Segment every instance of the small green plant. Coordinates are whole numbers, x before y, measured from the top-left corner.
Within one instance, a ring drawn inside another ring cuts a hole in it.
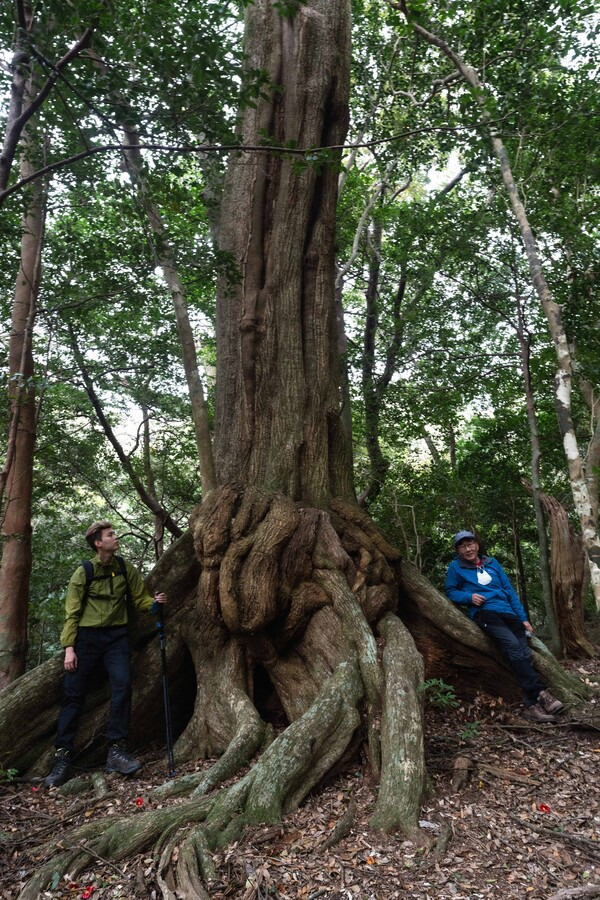
[[[18,770],[14,768],[5,769],[0,765],[0,784],[12,782],[16,778],[18,774]]]
[[[437,708],[444,709],[457,708],[460,704],[453,686],[446,683],[440,678],[426,680],[421,686],[421,690],[425,692],[428,702],[433,706]]]
[[[479,728],[480,722],[477,720],[466,723],[464,728],[460,735],[460,740],[466,741],[470,740],[478,736],[479,732]]]

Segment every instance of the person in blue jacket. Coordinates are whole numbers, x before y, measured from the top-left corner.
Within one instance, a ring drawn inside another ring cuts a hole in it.
[[[564,709],[564,705],[549,692],[533,665],[533,659],[528,639],[533,633],[533,629],[527,618],[526,612],[506,573],[496,559],[480,554],[479,544],[473,532],[463,530],[454,535],[453,541],[457,556],[448,566],[445,589],[447,595],[452,602],[465,607],[470,617],[486,634],[500,645],[522,690],[527,717],[538,722],[555,722],[555,715]]]

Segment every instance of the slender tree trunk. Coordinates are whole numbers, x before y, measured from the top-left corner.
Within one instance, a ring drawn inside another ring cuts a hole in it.
[[[343,282],[338,270],[336,277],[335,294],[335,301],[338,341],[338,350],[340,365],[341,422],[349,452],[351,465],[353,466],[353,452],[352,443],[353,439],[350,382],[347,357],[348,343],[345,327],[343,303],[342,304]]]
[[[52,90],[61,73],[89,44],[95,25],[88,27],[62,57],[48,67],[52,72],[39,90],[34,94],[31,88],[30,75],[31,64],[30,35],[35,24],[35,11],[31,3],[24,0],[15,0],[17,39],[10,67],[12,71],[11,91],[3,145],[0,154],[0,194],[7,188],[12,165],[19,143],[31,118],[42,105]],[[27,176],[21,175],[21,179],[34,174],[36,170],[32,169]],[[25,87],[29,80],[29,88]]]
[[[143,175],[140,150],[128,149],[123,151],[132,180],[137,185],[142,205],[156,239],[153,243],[156,262],[162,272],[171,294],[181,344],[184,369],[188,386],[198,454],[203,497],[207,496],[217,485],[208,410],[199,371],[195,342],[187,308],[185,290],[176,265],[173,253],[159,208],[153,199],[146,180]],[[138,133],[128,128],[125,132],[125,142],[129,145],[137,145],[139,141]]]
[[[11,167],[22,131],[21,121],[23,112],[26,87],[29,78],[30,56],[27,32],[31,20],[30,9],[21,3],[17,3],[17,38],[15,48],[10,63],[12,74],[8,112],[2,149],[0,153],[0,191],[7,187]]]
[[[378,349],[379,357],[385,360],[382,373],[377,375],[376,358],[377,354],[376,341],[380,326],[379,304],[382,233],[381,221],[376,220],[372,225],[371,253],[366,294],[366,310],[363,343],[362,385],[367,449],[370,461],[370,470],[368,482],[358,497],[359,505],[366,506],[376,498],[381,491],[387,478],[389,463],[382,452],[379,437],[381,412],[385,402],[386,392],[398,365],[398,360],[403,346],[404,324],[407,313],[416,307],[432,281],[440,260],[431,260],[428,276],[406,304],[407,274],[403,265],[391,309],[392,329],[385,347]],[[345,267],[346,271],[358,252],[359,237],[377,199],[381,205],[387,200],[388,178],[392,165],[390,163],[363,213],[356,233],[351,257]],[[438,205],[463,178],[467,170],[463,170],[432,198],[432,207]],[[423,426],[422,432],[435,464],[440,464],[439,452]],[[410,180],[393,192],[392,200],[410,185]]]
[[[525,391],[527,415],[529,427],[531,448],[531,490],[537,528],[540,566],[540,576],[544,606],[550,634],[550,646],[555,655],[560,656],[562,652],[560,633],[556,620],[552,596],[552,586],[550,570],[550,559],[545,517],[541,499],[540,470],[541,453],[537,420],[530,368],[530,347],[528,338],[525,334],[521,320],[517,332],[520,344],[521,362]]]
[[[336,269],[335,284],[335,297],[338,328],[338,348],[340,363],[341,419],[349,449],[352,457],[352,420],[350,386],[350,382],[346,357],[347,347],[347,341],[344,324],[344,314],[342,301],[344,280],[359,252],[361,237],[368,226],[372,208],[386,189],[385,177],[376,187],[362,213],[357,226],[350,255],[343,265],[338,265]],[[356,154],[354,151],[338,181],[338,195],[342,192],[348,175],[355,162]],[[364,490],[359,498],[359,505],[366,503]]]
[[[450,424],[448,434],[448,442],[450,461],[450,466],[452,471],[455,471],[457,466],[457,457],[456,434],[452,425]]]
[[[149,492],[152,496],[156,496],[156,491],[154,473],[151,458],[151,448],[150,417],[148,408],[142,403],[143,425],[143,454],[145,478]],[[154,542],[155,558],[158,560],[162,555],[164,551],[164,525],[162,520],[158,515],[154,514]]]
[[[521,543],[519,526],[515,512],[515,505],[513,500],[512,507],[512,526],[514,546],[514,553],[516,568],[516,589],[525,610],[527,614],[527,618],[530,619],[530,615],[527,590],[527,581],[525,575],[525,570],[521,548]]]
[[[362,386],[365,422],[365,433],[367,450],[370,462],[369,482],[359,496],[359,504],[363,506],[374,500],[380,493],[389,468],[389,462],[382,453],[379,438],[379,428],[381,399],[377,396],[376,383],[376,336],[379,325],[379,278],[381,263],[382,223],[378,220],[373,223],[371,237],[371,252],[366,297],[365,323],[363,335]]]
[[[563,442],[574,505],[581,524],[581,531],[588,559],[596,604],[600,610],[600,537],[590,498],[583,459],[579,448],[572,413],[571,395],[572,391],[573,363],[560,308],[553,297],[543,272],[537,244],[515,181],[506,147],[491,121],[491,117],[485,105],[488,93],[474,70],[441,38],[416,22],[412,17],[404,0],[395,3],[390,1],[392,6],[401,9],[416,32],[432,45],[438,47],[454,64],[472,90],[475,99],[480,108],[482,119],[488,126],[491,143],[499,164],[503,180],[521,235],[530,270],[531,278],[547,320],[549,330],[555,349],[558,367],[555,379],[555,403],[559,427]]]
[[[0,689],[25,672],[27,657],[27,632],[29,589],[32,559],[31,550],[31,523],[33,468],[36,433],[36,410],[32,338],[41,270],[41,256],[44,234],[46,187],[39,181],[26,193],[27,206],[22,223],[21,260],[13,302],[9,351],[9,398],[11,409],[11,430],[6,466],[6,485],[2,527],[2,564],[0,568]],[[35,171],[32,156],[32,140],[30,136],[21,159],[20,171],[23,178]]]
[[[105,414],[91,378],[87,369],[84,358],[78,346],[75,335],[70,325],[69,330],[74,356],[81,373],[85,388],[93,408],[108,440],[112,446],[119,460],[124,471],[130,479],[141,500],[162,523],[174,537],[182,536],[182,531],[148,486],[144,485],[114,432]]]

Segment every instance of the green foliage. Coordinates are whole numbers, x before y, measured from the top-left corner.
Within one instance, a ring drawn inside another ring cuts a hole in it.
[[[0,784],[4,784],[9,783],[15,780],[19,773],[16,768],[11,768],[5,769],[0,764]]]
[[[478,720],[466,723],[464,728],[460,734],[460,739],[463,741],[467,741],[472,740],[478,736],[479,732],[479,727],[482,723]]]
[[[441,709],[457,708],[460,704],[453,686],[446,683],[440,678],[426,680],[420,687],[425,694],[427,700],[432,706]]]
[[[390,538],[441,589],[452,552],[448,537],[460,526],[476,527],[515,578],[518,548],[525,571],[527,597],[541,617],[536,537],[531,502],[520,481],[529,475],[531,453],[517,334],[520,316],[526,332],[543,456],[542,487],[568,505],[570,495],[552,401],[555,358],[506,202],[475,94],[453,75],[448,59],[416,36],[398,9],[368,0],[354,0],[350,143],[370,144],[343,156],[337,237],[348,345],[357,490],[363,491],[373,478],[373,427],[385,467],[369,509]],[[182,528],[200,494],[196,452],[177,331],[168,290],[155,269],[159,244],[117,151],[87,156],[55,173],[51,182],[41,291],[34,340],[39,407],[34,502],[30,640],[32,665],[56,650],[65,583],[87,549],[80,537],[90,519],[107,515],[127,537],[127,556],[147,570],[153,561],[153,524],[98,424],[75,357],[75,341],[103,408],[138,477],[145,479],[149,461],[158,498]],[[152,0],[133,7],[82,0],[66,5],[50,0],[36,11],[33,70],[41,81],[87,25],[95,21],[92,49],[107,65],[94,65],[92,53],[76,58],[36,116],[47,137],[46,163],[119,142],[124,124],[138,133],[142,144],[165,148],[141,151],[147,185],[161,212],[186,297],[212,411],[216,278],[222,273],[233,279],[231,260],[213,246],[227,155],[191,152],[198,145],[236,143],[236,110],[282,88],[275,77],[242,57],[242,7],[217,0],[172,5]],[[581,375],[599,389],[598,120],[600,116],[598,19],[588,2],[528,0],[522,3],[411,2],[411,15],[441,34],[479,71],[491,99],[486,107],[509,150],[554,294],[561,304]],[[9,334],[11,299],[18,267],[23,194],[13,194],[0,210],[0,315]],[[290,152],[293,174],[310,165],[320,173],[338,164],[337,155],[321,149],[303,159]],[[7,59],[14,39],[14,12],[5,4],[0,13],[0,37]],[[589,439],[589,413],[574,391],[574,410],[583,447]],[[277,0],[276,12],[292,21],[302,0]],[[150,425],[150,452],[144,457],[141,437],[145,417]],[[372,346],[366,347],[367,323],[375,321]],[[365,298],[372,285],[375,305],[367,314]],[[7,405],[1,405],[0,424],[7,433]],[[298,148],[293,135],[279,149]]]
[[[383,478],[368,508],[388,535],[441,590],[452,551],[448,537],[461,526],[475,527],[484,535],[488,551],[500,557],[542,621],[537,540],[531,500],[521,481],[531,477],[531,444],[525,408],[519,327],[528,349],[542,449],[542,488],[571,507],[570,492],[553,406],[553,382],[556,359],[502,185],[473,94],[450,74],[447,57],[412,36],[402,18],[377,4],[356,3],[357,47],[354,59],[354,127],[359,135],[383,141],[370,161],[366,152],[346,179],[340,205],[340,257],[350,255],[360,219],[380,183],[386,184],[363,232],[346,278],[345,304],[354,416],[354,460],[359,494],[377,477]],[[599,24],[583,6],[572,19],[559,8],[528,4],[519,11],[491,2],[472,7],[452,1],[439,6],[411,4],[411,13],[455,47],[479,72],[495,102],[488,108],[508,149],[539,241],[543,264],[577,347],[578,369],[598,388],[597,305],[591,306],[598,267],[597,225],[590,204],[597,203],[598,130],[588,128],[598,111],[598,44],[583,37],[589,26],[595,34]],[[583,449],[589,437],[588,414],[575,390],[574,410]],[[376,319],[371,371],[365,372],[366,325]],[[365,300],[376,268],[376,303],[368,315]],[[376,440],[386,465],[376,470],[372,449]],[[394,135],[410,133],[410,148]],[[446,192],[458,168],[465,174]],[[387,385],[384,377],[390,358],[394,363]],[[384,103],[392,95],[403,103]],[[581,141],[571,140],[571,126]]]

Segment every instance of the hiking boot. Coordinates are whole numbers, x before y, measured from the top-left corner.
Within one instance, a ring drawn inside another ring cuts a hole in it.
[[[556,720],[554,716],[547,713],[538,702],[532,706],[526,709],[524,713],[524,717],[533,721],[541,723],[555,722]]]
[[[125,775],[130,775],[138,771],[142,765],[140,761],[132,757],[128,752],[124,741],[118,741],[110,744],[107,757],[106,768],[107,772],[116,772]]]
[[[561,701],[555,697],[547,690],[542,690],[538,696],[538,704],[547,714],[554,715],[563,711],[565,707]]]
[[[56,751],[53,765],[51,771],[44,780],[44,785],[49,788],[61,786],[71,778],[72,772],[71,762],[72,752],[64,748],[58,748]]]

